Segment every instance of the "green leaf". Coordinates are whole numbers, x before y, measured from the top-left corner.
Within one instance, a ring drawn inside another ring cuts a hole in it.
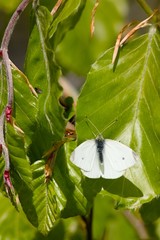
[[[6,141],[8,147],[10,160],[11,168],[11,180],[13,184],[13,186],[18,194],[22,207],[28,216],[28,217],[33,224],[34,225],[36,225],[35,221],[35,212],[32,205],[32,173],[30,163],[28,157],[27,157],[24,145],[24,137],[18,134],[11,124],[7,124],[7,128]],[[30,213],[30,209],[32,209],[32,214],[28,215],[28,210]],[[28,205],[26,205],[26,200],[27,202]]]
[[[37,113],[37,100],[32,91],[33,90],[26,77],[21,71],[14,67],[12,69],[12,74],[14,82],[14,100],[13,117],[14,127],[8,123],[5,135],[10,157],[11,165],[11,176],[14,187],[19,195],[19,199],[21,203],[23,209],[30,220],[35,226],[36,224],[35,211],[32,204],[32,173],[30,165],[30,161],[27,155],[28,146],[31,144],[33,134],[35,130]],[[4,71],[2,71],[2,76],[1,87],[3,91],[1,91],[1,106],[5,107],[6,101],[6,97],[4,93],[8,92],[7,91],[6,82],[6,76]],[[2,190],[4,190],[3,175],[4,165],[5,163],[3,158],[1,158],[1,180]]]
[[[58,10],[53,16],[53,21],[50,27],[50,29],[49,34],[52,39],[51,41],[54,46],[54,49],[61,41],[67,32],[75,26],[78,21],[80,17],[86,2],[85,0],[71,0],[63,3],[63,2]]]
[[[3,176],[5,164],[3,157],[1,155],[0,160],[0,191],[3,192],[4,190],[4,180]]]
[[[2,113],[2,110],[3,112],[5,106],[7,102],[7,87],[6,76],[2,62],[0,60],[0,113]]]
[[[78,196],[75,197],[78,199],[80,195],[80,200],[81,204],[77,211],[77,203],[71,193],[71,189],[74,189],[74,182],[71,181],[68,173],[63,146],[61,151],[56,150],[58,152],[54,169],[53,176],[47,184],[44,173],[45,169],[45,164],[48,160],[41,160],[44,153],[51,149],[56,144],[62,140],[64,134],[65,122],[63,118],[63,109],[59,103],[59,98],[61,94],[61,89],[58,82],[60,72],[54,60],[54,49],[52,49],[48,39],[48,35],[52,18],[48,10],[44,7],[38,7],[35,12],[36,20],[36,24],[31,34],[27,51],[27,55],[25,63],[25,69],[27,76],[34,88],[39,89],[37,108],[38,108],[37,119],[38,124],[36,126],[34,135],[32,138],[32,143],[29,149],[29,156],[33,165],[33,179],[34,177],[33,186],[33,204],[34,204],[38,220],[38,228],[43,234],[47,234],[53,226],[56,220],[61,216],[66,217],[74,215],[80,212],[85,212],[85,208],[82,203],[84,200],[82,192],[79,193],[78,187],[75,192]],[[35,51],[32,51],[34,47]]]
[[[160,216],[160,199],[158,198],[156,198],[151,201],[151,202],[144,204],[143,205],[140,210],[140,212],[142,217],[145,222],[145,223],[149,223],[153,222],[159,218]]]
[[[65,146],[65,152],[63,148],[61,148],[57,155],[57,156],[54,169],[53,178],[54,183],[56,187],[55,188],[59,209],[61,210],[61,217],[65,218],[77,215],[85,215],[86,213],[86,209],[88,209],[89,205],[85,196],[83,190],[80,185],[81,180],[82,180],[80,175],[75,170],[75,166],[72,167],[70,164],[70,160],[68,158],[70,155],[70,149],[71,151],[70,143],[66,143]]]
[[[64,149],[62,147],[58,152],[57,156],[55,160],[55,163],[53,171],[53,177],[47,183],[45,176],[45,160],[40,160],[36,162],[32,165],[33,173],[33,184],[34,188],[33,193],[33,200],[36,211],[38,218],[38,228],[43,234],[47,234],[53,227],[59,217],[66,218],[80,214],[84,216],[91,206],[91,203],[85,198],[85,193],[80,185],[81,179],[82,181],[80,174],[75,172],[75,166],[72,167],[68,161],[66,162]],[[92,190],[91,189],[90,195],[92,195],[91,199],[93,199],[93,195],[95,195],[94,187],[92,188],[92,182],[90,182],[90,186]],[[66,146],[66,152],[69,157],[68,150],[69,146]]]
[[[30,145],[32,141],[32,137],[35,131],[35,128],[37,124],[37,114],[38,110],[37,103],[37,99],[33,92],[34,90],[27,78],[20,70],[16,68],[12,68],[12,73],[14,84],[14,101],[15,99],[14,106],[14,111],[13,115],[15,119],[15,123],[24,133],[25,142],[25,146],[26,150],[29,145]]]
[[[26,155],[25,149],[24,146],[24,138],[18,134],[15,130],[11,125],[12,124],[7,124],[7,140],[6,138],[8,149],[9,149],[9,153],[11,164],[13,165],[14,169],[18,174],[23,181],[29,186],[27,187],[31,187],[32,175],[32,174],[29,161]],[[19,184],[21,184],[20,182]]]
[[[20,213],[16,211],[14,207],[10,204],[9,200],[0,194],[0,203],[1,201],[0,208],[0,221],[1,227],[0,234],[0,238],[4,240],[16,240],[20,239],[22,240],[31,239],[29,240],[34,239],[35,233],[36,235],[36,231],[26,219],[26,218],[22,212]]]
[[[35,161],[37,162],[32,165],[33,173],[33,192],[34,190],[33,197],[33,202],[35,206],[38,218],[38,227],[39,231],[43,233],[45,235],[50,231],[54,224],[56,219],[58,218],[59,212],[59,208],[58,210],[55,194],[54,185],[52,181],[46,182],[45,175],[45,162],[42,160],[38,161]]]
[[[36,10],[36,25],[32,31],[29,43],[25,65],[25,71],[33,87],[40,89],[38,97],[38,103],[37,105],[38,109],[37,120],[38,124],[32,139],[33,140],[29,150],[29,156],[32,162],[34,162],[33,167],[34,189],[33,194],[33,201],[38,219],[38,228],[42,233],[47,234],[53,226],[55,222],[60,216],[63,217],[73,216],[80,213],[85,214],[89,205],[83,194],[83,190],[76,186],[76,188],[74,183],[81,180],[79,174],[75,175],[75,171],[69,165],[69,170],[66,161],[66,153],[62,146],[58,152],[55,161],[55,165],[53,171],[53,176],[47,184],[46,179],[44,174],[45,170],[45,160],[39,160],[44,154],[47,151],[53,146],[62,140],[64,133],[65,123],[63,119],[63,110],[59,103],[59,99],[61,92],[58,81],[59,75],[59,69],[54,60],[54,49],[52,49],[49,43],[48,34],[52,20],[51,16],[47,9],[43,7],[38,7]],[[36,44],[35,52],[32,50]],[[60,22],[60,16],[58,21]]]
[[[143,193],[143,197],[132,198],[135,193],[134,189],[127,198],[122,200],[118,195],[124,188],[119,178],[117,181],[117,189],[113,197],[119,201],[123,200],[123,206],[132,207],[136,207],[145,202],[149,201],[160,192],[160,163],[159,159],[160,153],[160,125],[159,127],[160,117],[159,113],[160,103],[159,81],[160,67],[159,59],[160,53],[160,47],[159,49],[160,39],[159,32],[152,26],[148,33],[128,43],[121,49],[116,67],[111,64],[113,49],[110,49],[104,53],[102,57],[95,62],[89,74],[85,85],[80,95],[77,106],[77,121],[78,143],[93,138],[92,131],[96,134],[101,131],[111,123],[113,123],[103,134],[104,138],[108,138],[117,140],[131,147],[139,156],[135,166],[126,171],[125,177]],[[85,116],[92,121],[97,128],[98,132],[92,126],[88,127]],[[111,193],[113,188],[108,186],[107,191]],[[129,187],[124,191],[129,192]],[[117,119],[116,123],[113,122]]]
[[[37,114],[37,100],[35,95],[35,91],[29,82],[26,76],[18,69],[14,66],[12,66],[12,75],[14,87],[14,94],[13,115],[15,123],[15,124],[19,129],[20,131],[24,132],[25,142],[26,149],[31,142],[31,138],[35,130],[35,125],[37,124],[36,120]],[[4,66],[0,64],[0,69],[1,73],[0,78],[1,78],[0,85],[0,112],[2,112],[7,103],[7,90],[8,92],[7,85],[6,74],[4,70]]]
[[[34,88],[41,90],[38,96],[38,102],[37,106],[38,108],[37,121],[38,123],[36,127],[32,141],[32,145],[30,148],[30,157],[33,163],[37,159],[41,159],[45,152],[53,146],[53,143],[61,139],[64,133],[65,123],[63,117],[63,109],[59,103],[59,98],[61,94],[61,89],[58,83],[58,79],[60,74],[60,71],[54,60],[54,53],[49,44],[48,39],[48,33],[50,25],[52,21],[52,17],[49,11],[44,7],[38,7],[35,12],[36,18],[36,24],[31,34],[29,42],[25,64],[25,72]]]
[[[55,223],[53,230],[46,236],[42,236],[41,234],[37,233],[36,238],[33,240],[47,240],[54,239],[69,240],[73,239],[84,240],[86,236],[84,228],[81,226],[83,225],[81,217],[75,217],[73,218],[61,219]]]
[[[21,179],[30,189],[32,178],[32,174],[30,166],[30,162],[27,155],[27,150],[28,146],[31,142],[32,135],[33,135],[36,123],[37,107],[36,109],[37,100],[31,91],[28,80],[22,72],[15,68],[13,68],[12,71],[14,83],[14,99],[15,99],[13,112],[14,120],[13,118],[14,126],[13,128],[11,124],[7,124],[7,128],[6,139],[9,151],[12,166],[16,172],[17,172]],[[1,99],[4,101],[4,98]]]
[[[117,240],[121,239],[125,240],[131,239],[138,240],[139,238],[133,225],[125,218],[125,213],[124,215],[122,211],[116,210],[114,209],[113,200],[107,196],[102,196],[104,195],[98,194],[95,199],[94,203],[93,216],[93,228],[92,226],[93,232],[93,239],[104,239],[106,238],[111,240],[112,239]],[[134,218],[134,214],[133,217],[131,218]]]
[[[151,202],[144,204],[143,205],[140,209],[140,213],[142,218],[144,222],[148,232],[150,236],[150,239],[159,239],[160,235],[159,234],[159,223],[160,211],[159,209],[160,205],[160,201],[159,197],[154,199]]]

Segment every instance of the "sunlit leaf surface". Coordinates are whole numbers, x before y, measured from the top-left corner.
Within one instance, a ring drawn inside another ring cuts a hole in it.
[[[160,54],[160,47],[159,49],[160,39],[159,32],[152,26],[148,33],[126,44],[120,51],[116,66],[111,65],[113,49],[106,51],[94,64],[88,75],[86,83],[81,92],[77,106],[77,120],[78,144],[93,137],[92,132],[98,134],[91,124],[90,128],[86,123],[86,117],[93,122],[99,132],[117,119],[118,120],[103,132],[103,137],[117,140],[131,147],[137,153],[139,157],[135,166],[126,171],[125,177],[129,180],[143,193],[144,197],[140,198],[129,199],[123,202],[124,205],[135,207],[144,201],[148,201],[160,192],[160,150],[159,146],[160,142],[160,117],[159,113],[160,103],[159,79],[160,69],[160,64],[159,60]],[[124,191],[125,187],[117,180],[118,190]],[[134,195],[135,191],[130,191],[130,197]],[[105,190],[111,191],[109,186]],[[133,204],[137,199],[137,204]]]

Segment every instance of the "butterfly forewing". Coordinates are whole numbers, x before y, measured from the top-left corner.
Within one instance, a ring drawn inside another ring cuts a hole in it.
[[[92,170],[94,162],[95,157],[96,159],[97,152],[95,140],[87,140],[81,144],[75,149],[71,155],[71,161],[78,167],[87,172]]]
[[[135,164],[135,156],[133,150],[127,146],[117,141],[112,140],[108,139],[106,139],[105,142],[105,151],[104,149],[105,155],[105,161],[109,161],[112,166],[113,169],[117,171],[121,171],[125,170],[129,168]]]

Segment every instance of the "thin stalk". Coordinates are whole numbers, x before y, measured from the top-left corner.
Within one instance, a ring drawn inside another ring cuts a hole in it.
[[[0,55],[2,59],[4,67],[6,72],[7,86],[7,92],[8,94],[7,99],[7,103],[4,109],[1,114],[0,119],[0,144],[5,162],[4,180],[6,187],[6,191],[7,189],[8,193],[12,186],[9,173],[10,167],[9,152],[7,147],[5,143],[5,138],[4,134],[5,128],[5,120],[7,120],[7,122],[12,123],[11,118],[12,120],[12,109],[14,94],[13,81],[11,68],[10,61],[8,54],[8,48],[9,44],[13,31],[21,13],[22,13],[27,6],[31,0],[23,0],[14,13],[11,18],[5,30],[1,45],[0,51]]]
[[[12,108],[13,98],[13,82],[11,69],[9,56],[8,55],[8,50],[4,48],[2,51],[3,51],[3,63],[5,67],[6,72],[7,84],[8,92],[7,90],[8,95],[7,106]]]
[[[51,12],[52,17],[54,14],[55,14],[62,3],[62,0],[58,0]]]
[[[5,143],[4,136],[4,123],[5,113],[4,110],[0,117],[0,144],[2,147],[2,153],[4,157],[5,161],[5,169],[3,170],[8,171],[10,168],[9,154],[8,149]]]
[[[1,49],[8,49],[8,47],[13,31],[18,20],[20,15],[24,10],[27,6],[31,0],[23,0],[20,5],[19,5],[14,13],[11,18],[8,24],[3,37],[1,45]]]
[[[92,208],[88,217],[82,217],[82,218],[86,225],[87,239],[88,240],[93,240],[92,231],[93,216],[93,210]]]
[[[92,240],[93,239],[92,234],[92,230],[93,216],[93,209],[91,209],[88,219],[87,229],[88,231],[88,240]]]
[[[8,91],[8,97],[7,106],[12,107],[13,99],[13,82],[11,69],[10,62],[8,54],[8,48],[9,44],[13,31],[21,13],[22,13],[31,0],[23,0],[20,5],[19,5],[14,13],[11,18],[8,24],[6,29],[2,40],[1,47],[3,61],[4,67],[5,65],[7,79]]]
[[[123,213],[123,214],[133,227],[136,231],[138,236],[139,236],[140,239],[150,239],[150,237],[145,226],[144,221],[143,223],[142,219],[137,218],[133,213],[132,215],[132,212],[128,210],[125,210]]]
[[[145,0],[137,0],[137,1],[139,4],[147,14],[147,15],[151,16],[149,15],[153,14],[153,11],[150,7],[146,2]]]

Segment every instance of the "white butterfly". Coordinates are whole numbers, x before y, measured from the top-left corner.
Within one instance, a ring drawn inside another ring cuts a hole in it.
[[[132,149],[125,145],[117,141],[108,139],[104,139],[100,134],[96,139],[87,140],[81,144],[72,152],[71,157],[71,161],[78,167],[79,167],[84,175],[89,178],[98,178],[102,177],[108,179],[115,179],[121,177],[126,172],[124,171],[131,167],[136,163],[136,154]]]

